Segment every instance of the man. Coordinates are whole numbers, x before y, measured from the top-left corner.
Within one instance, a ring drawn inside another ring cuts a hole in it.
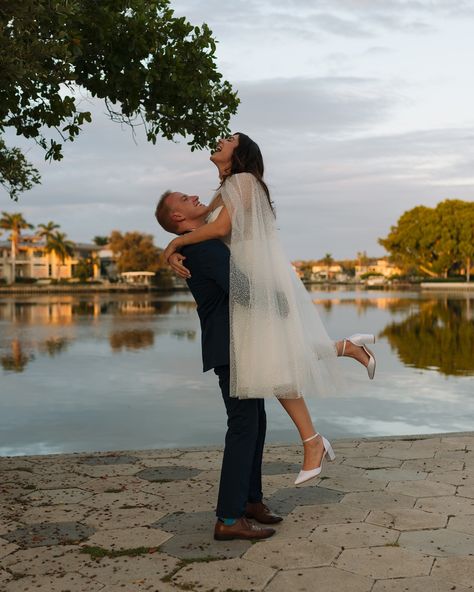
[[[263,399],[241,399],[230,397],[229,388],[230,379],[229,356],[229,249],[220,240],[211,240],[185,247],[182,252],[190,273],[187,283],[197,304],[197,311],[201,322],[203,371],[213,368],[218,378],[227,413],[227,429],[216,512],[217,519],[213,536],[217,540],[246,539],[261,539],[271,537],[276,531],[272,528],[261,528],[247,520],[252,518],[263,524],[272,524],[282,521],[281,517],[274,514],[262,501],[261,467],[266,429],[266,417]],[[160,197],[155,214],[158,222],[166,230],[175,234],[190,232],[206,223],[209,208],[200,202],[198,197],[176,192],[167,191]]]

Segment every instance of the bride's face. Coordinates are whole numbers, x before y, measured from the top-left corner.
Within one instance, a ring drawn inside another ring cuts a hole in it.
[[[221,138],[218,142],[215,151],[211,154],[210,159],[213,163],[222,167],[230,166],[232,158],[232,154],[239,143],[239,134],[234,134],[226,138]]]

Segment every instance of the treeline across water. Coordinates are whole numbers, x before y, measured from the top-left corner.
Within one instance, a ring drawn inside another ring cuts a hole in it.
[[[387,237],[379,239],[379,243],[390,253],[392,262],[403,268],[408,274],[412,274],[446,278],[452,275],[464,275],[469,282],[474,261],[474,202],[468,202],[460,200],[449,199],[439,203],[436,207],[418,206],[407,211],[400,217],[396,225],[392,227]]]

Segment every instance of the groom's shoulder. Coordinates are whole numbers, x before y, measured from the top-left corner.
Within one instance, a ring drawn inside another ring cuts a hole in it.
[[[191,255],[195,255],[216,253],[227,253],[228,249],[224,243],[218,239],[210,239],[205,241],[183,247],[181,252],[187,256]]]

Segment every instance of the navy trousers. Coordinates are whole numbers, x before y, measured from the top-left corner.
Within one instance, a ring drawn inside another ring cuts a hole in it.
[[[218,378],[227,413],[227,428],[216,512],[217,516],[225,518],[239,518],[243,516],[246,502],[258,502],[262,500],[262,490],[261,469],[266,429],[266,415],[263,398],[248,399],[239,399],[235,397],[230,397],[229,391],[230,381],[230,367],[226,365],[213,368]]]

